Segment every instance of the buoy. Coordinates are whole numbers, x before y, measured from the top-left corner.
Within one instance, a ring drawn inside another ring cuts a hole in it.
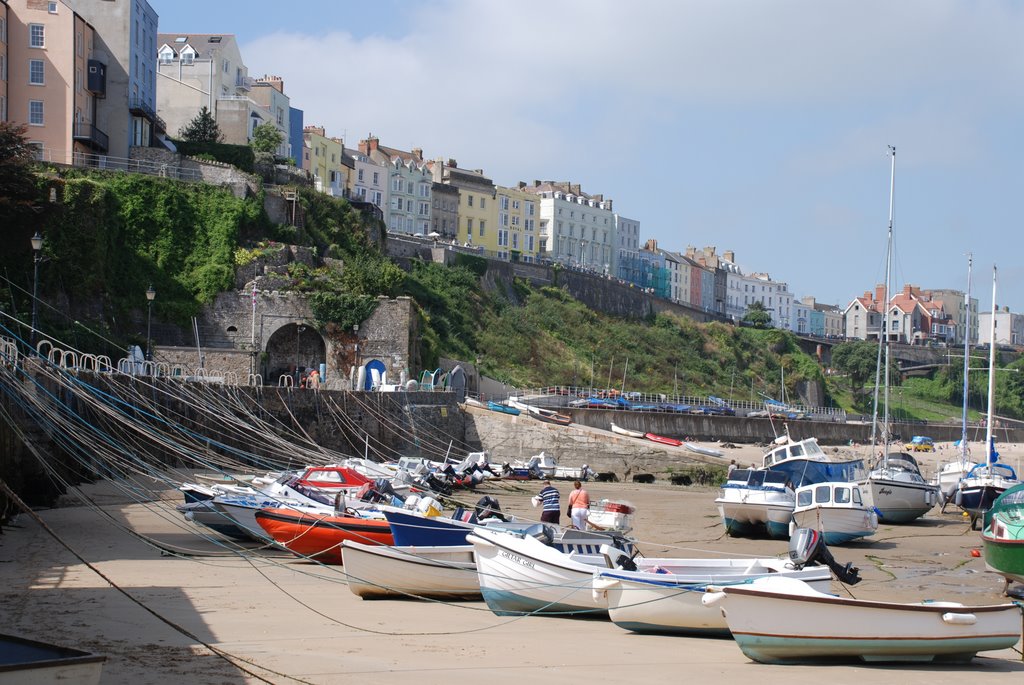
[[[979,549],[971,549],[970,553],[971,557],[977,558],[981,556],[981,553]]]

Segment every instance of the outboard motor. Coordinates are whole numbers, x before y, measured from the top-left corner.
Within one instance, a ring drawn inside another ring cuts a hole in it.
[[[805,528],[797,528],[790,537],[789,548],[789,557],[796,568],[800,569],[809,564],[819,564],[827,566],[840,582],[850,585],[860,582],[859,570],[850,563],[843,565],[836,561],[826,546],[821,532],[813,529]]]
[[[492,517],[502,521],[507,521],[506,517],[501,512],[498,500],[490,495],[487,495],[478,500],[475,506],[475,512],[478,519],[482,519]]]

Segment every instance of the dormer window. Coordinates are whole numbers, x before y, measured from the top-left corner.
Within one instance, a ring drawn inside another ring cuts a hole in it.
[[[168,46],[164,46],[158,54],[158,59],[161,64],[169,64],[173,62],[175,58],[175,51]]]
[[[193,64],[196,56],[195,50],[189,46],[187,46],[181,50],[180,55],[181,60],[182,64],[189,65]]]

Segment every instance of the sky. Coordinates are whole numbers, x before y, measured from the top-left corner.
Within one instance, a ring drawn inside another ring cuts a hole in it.
[[[305,125],[321,125],[352,147],[372,133],[385,145],[405,150],[420,147],[427,158],[455,158],[461,167],[480,168],[500,186],[545,179],[581,183],[583,191],[613,199],[615,212],[640,222],[642,239],[676,252],[691,246],[732,250],[743,272],[764,272],[788,284],[793,295],[842,306],[885,280],[891,165],[888,145],[896,148],[891,285],[968,290],[968,253],[973,254],[972,294],[985,312],[992,308],[993,266],[998,266],[997,305],[1024,312],[1024,106],[1024,3],[1007,0],[859,0],[853,3],[812,0],[515,0],[376,0],[367,3],[344,0],[152,0],[161,32],[234,33],[250,76],[280,75],[293,106],[304,111]]]

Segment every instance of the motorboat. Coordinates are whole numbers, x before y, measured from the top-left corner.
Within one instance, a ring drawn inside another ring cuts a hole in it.
[[[730,472],[718,498],[715,502],[727,533],[731,536],[747,537],[761,535],[777,538],[788,538],[796,498],[789,477],[785,472],[762,469],[737,469]]]
[[[967,606],[955,602],[929,601],[918,603],[900,603],[853,599],[820,592],[801,580],[783,577],[763,577],[744,585],[709,587],[702,600],[705,606],[720,608],[733,638],[746,656],[760,663],[785,664],[841,659],[871,662],[969,662],[978,652],[1012,648],[1021,638],[1021,606],[1014,604]]]
[[[616,434],[621,436],[642,439],[646,436],[644,432],[627,429],[617,425],[617,424],[613,422],[609,425],[611,426],[611,431]]]
[[[1004,577],[1008,585],[1011,580],[1024,584],[1024,483],[1008,489],[994,501],[992,505],[983,515],[983,528],[982,533],[983,555],[987,569]]]
[[[371,544],[394,545],[394,541],[388,522],[383,518],[370,518],[348,514],[334,514],[300,511],[292,509],[271,507],[258,510],[255,514],[256,521],[274,541],[299,556],[312,559],[327,564],[343,564],[341,543],[346,539]]]
[[[886,454],[861,483],[866,499],[876,509],[879,519],[885,523],[907,523],[920,517],[932,509],[939,499],[939,487],[923,478],[918,463],[912,455],[906,452],[891,452]]]
[[[807,528],[821,531],[827,545],[841,544],[871,535],[877,530],[878,518],[873,508],[864,500],[860,486],[856,482],[842,481],[840,482],[822,482],[797,488],[795,492],[796,499],[793,515],[792,529]]]
[[[365,599],[392,598],[421,599],[481,599],[481,593],[472,545],[446,546],[435,547],[371,545],[347,539],[342,541],[342,552],[349,589],[355,594]]]

